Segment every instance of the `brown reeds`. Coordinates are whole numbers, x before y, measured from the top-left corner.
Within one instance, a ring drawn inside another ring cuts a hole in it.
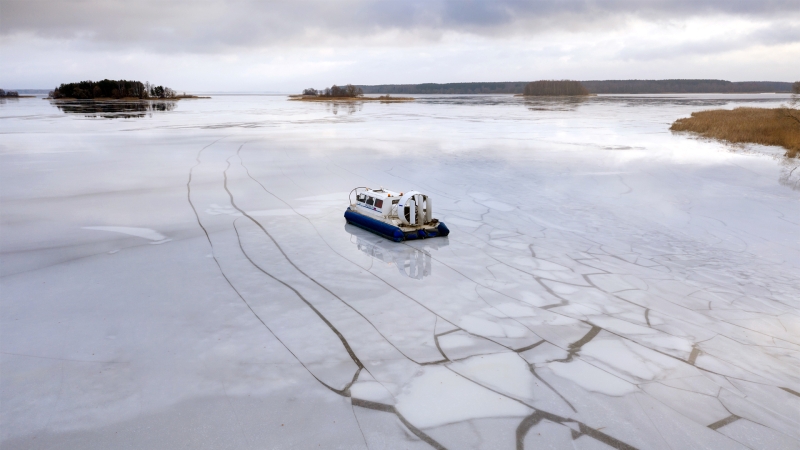
[[[590,94],[588,90],[578,81],[566,80],[542,80],[529,83],[525,86],[523,96],[585,96]]]
[[[669,128],[673,131],[685,131],[697,133],[704,137],[722,140],[732,143],[752,143],[764,145],[776,145],[787,149],[786,157],[800,157],[800,110],[789,108],[777,108],[773,109],[741,107],[731,110],[710,110],[691,113],[691,117],[679,119]]]

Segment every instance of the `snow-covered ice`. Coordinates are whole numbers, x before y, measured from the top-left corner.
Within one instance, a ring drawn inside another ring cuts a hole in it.
[[[735,147],[668,132],[669,123],[699,109],[778,105],[787,99],[778,95],[602,96],[580,101],[527,100],[508,96],[431,96],[406,104],[331,105],[288,102],[281,96],[221,96],[132,113],[56,107],[38,98],[0,103],[0,226],[0,447],[5,448],[512,448],[799,448],[800,437],[800,169],[768,147]],[[396,244],[346,224],[342,216],[350,189],[357,186],[415,189],[435,197],[435,215],[452,229],[449,237]]]

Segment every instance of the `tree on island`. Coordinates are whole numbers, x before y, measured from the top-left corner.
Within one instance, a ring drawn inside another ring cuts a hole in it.
[[[563,80],[541,80],[529,83],[525,86],[523,95],[528,96],[583,96],[591,94],[579,81]]]
[[[176,92],[169,87],[159,86],[155,86],[150,89],[150,95],[154,97],[161,98],[172,98],[176,97]]]
[[[336,98],[356,98],[364,95],[362,89],[351,84],[347,84],[346,86],[342,87],[335,85],[332,86],[319,91],[313,88],[308,88],[303,91],[303,95]]]
[[[19,97],[19,95],[17,91],[6,91],[2,89],[0,89],[0,97],[6,98],[9,97]]]
[[[126,80],[113,80],[105,79],[97,82],[89,81],[84,81],[76,83],[66,83],[61,85],[49,93],[50,97],[55,99],[62,98],[88,99],[105,98],[112,98],[116,99],[125,98],[135,98],[144,99],[152,97],[159,98],[175,98],[178,94],[170,88],[162,86],[153,86],[148,82],[143,83],[138,81]]]

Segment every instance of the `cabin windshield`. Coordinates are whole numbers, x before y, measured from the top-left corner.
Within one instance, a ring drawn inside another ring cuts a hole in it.
[[[383,200],[379,199],[375,199],[374,207],[375,206],[377,208],[382,208],[383,204]]]
[[[371,197],[367,197],[366,204],[370,206],[373,206],[373,198]]]
[[[366,195],[364,194],[358,194],[357,199],[358,202],[365,202],[366,200]]]

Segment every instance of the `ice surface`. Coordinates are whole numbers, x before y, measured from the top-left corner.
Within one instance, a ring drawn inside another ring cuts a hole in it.
[[[522,404],[490,390],[447,367],[431,366],[420,369],[420,374],[413,378],[397,399],[397,410],[405,416],[407,420],[421,428],[429,428],[477,418],[517,416],[521,418],[531,413],[531,409]]]
[[[555,362],[549,363],[546,367],[559,377],[566,379],[576,384],[589,391],[601,393],[610,396],[620,396],[637,391],[636,386],[593,365],[589,364],[582,360],[576,360],[569,363]]]
[[[132,112],[56,107],[38,98],[0,104],[0,448],[479,448],[800,448],[800,267],[798,163],[767,147],[735,147],[668,132],[668,123],[699,109],[778,105],[787,99],[778,95],[702,96],[602,96],[580,101],[530,100],[508,96],[431,96],[406,104],[329,105],[288,102],[281,96],[216,96],[210,100],[177,102],[169,108]],[[434,196],[435,215],[452,229],[449,237],[396,244],[343,222],[349,191],[357,185],[421,191]]]
[[[120,233],[143,238],[153,241],[152,244],[161,244],[169,241],[170,239],[154,230],[146,228],[128,227],[104,226],[89,226],[81,228],[89,230],[107,231]]]

